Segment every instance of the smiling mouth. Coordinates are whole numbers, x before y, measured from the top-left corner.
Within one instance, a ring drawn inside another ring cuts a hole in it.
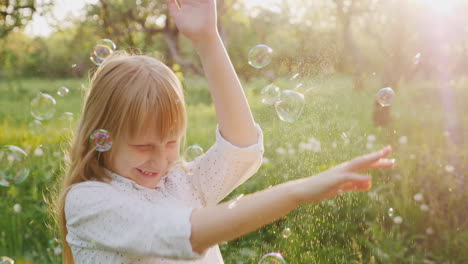
[[[142,176],[149,177],[154,177],[158,175],[160,173],[156,172],[151,172],[142,170],[137,168],[137,170]]]

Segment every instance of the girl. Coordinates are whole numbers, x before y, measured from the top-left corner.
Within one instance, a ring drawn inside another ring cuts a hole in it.
[[[180,31],[191,40],[201,58],[217,115],[216,142],[204,155],[185,165],[179,162],[179,147],[186,130],[186,114],[182,88],[175,74],[161,62],[146,56],[131,56],[121,53],[107,59],[95,72],[85,102],[82,117],[71,148],[70,156],[71,162],[58,198],[57,208],[62,234],[64,263],[199,263],[210,264],[223,263],[217,243],[228,241],[255,230],[287,214],[298,206],[334,196],[347,190],[366,190],[370,188],[371,177],[356,173],[371,168],[385,168],[393,166],[394,160],[385,159],[391,152],[390,147],[345,163],[315,176],[289,182],[243,197],[233,206],[229,202],[218,204],[226,196],[255,173],[261,164],[263,152],[263,138],[261,129],[254,121],[240,83],[216,29],[216,0],[167,0],[168,7]],[[88,137],[97,129],[108,129],[114,140],[112,148],[109,152],[97,152]]]

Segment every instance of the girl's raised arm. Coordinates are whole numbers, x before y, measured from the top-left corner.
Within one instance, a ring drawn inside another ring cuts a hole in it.
[[[254,120],[240,82],[217,30],[216,5],[215,0],[179,0],[179,4],[176,0],[167,0],[169,10],[179,30],[188,38],[192,41],[201,59],[216,111],[220,131],[223,137],[233,144],[242,147],[249,146],[257,142],[257,131],[254,124]]]
[[[244,197],[237,201],[224,203],[194,210],[191,217],[192,229],[190,241],[194,251],[199,253],[216,244],[234,239],[253,231],[287,214],[299,205],[311,203],[332,197],[344,192],[352,190],[368,190],[371,186],[371,180],[370,176],[357,173],[369,169],[388,168],[394,165],[395,160],[385,159],[391,152],[391,147],[360,157],[314,176],[288,182],[273,187]]]

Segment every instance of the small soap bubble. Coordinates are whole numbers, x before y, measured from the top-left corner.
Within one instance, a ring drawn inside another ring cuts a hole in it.
[[[387,107],[391,105],[394,96],[394,92],[392,88],[388,87],[386,87],[379,90],[376,96],[377,102],[383,107]]]
[[[389,217],[393,217],[394,215],[394,209],[393,208],[389,208],[388,211],[388,215]]]
[[[32,100],[30,104],[31,108],[31,113],[34,118],[41,121],[50,119],[54,116],[56,109],[55,110],[56,101],[51,95],[44,93],[38,93],[34,99]]]
[[[429,235],[435,234],[434,233],[434,232],[433,228],[429,227],[426,229],[426,234]]]
[[[283,238],[288,238],[291,234],[291,232],[290,228],[285,228],[282,232],[282,234],[281,232]]]
[[[90,59],[94,64],[98,66],[102,65],[103,61],[108,57],[115,51],[117,47],[115,43],[112,40],[108,39],[102,39],[98,41],[97,42],[91,55]]]
[[[393,218],[394,223],[397,224],[401,224],[403,222],[403,218],[401,216],[397,216]]]
[[[278,100],[279,102],[280,98],[281,92],[279,87],[275,85],[271,84],[262,89],[261,94],[262,99],[262,103],[269,105],[274,105]]]
[[[280,100],[274,104],[276,112],[279,118],[283,121],[291,123],[295,122],[299,117],[302,113],[305,102],[304,95],[296,91],[286,90],[281,93]]]
[[[421,56],[421,53],[417,53],[413,58],[412,60],[414,65],[415,65],[419,64]]]
[[[187,148],[184,152],[184,153],[183,157],[186,162],[190,162],[194,160],[198,157],[202,155],[204,152],[203,148],[197,145],[193,145],[188,147]]]
[[[96,45],[94,48],[94,54],[98,57],[104,59],[105,59],[113,53],[113,50],[109,47],[105,45]]]
[[[40,146],[34,150],[34,153],[33,151],[34,156],[39,156],[39,157],[44,155],[44,152],[41,146]]]
[[[99,152],[105,152],[111,149],[112,146],[112,142],[111,137],[108,131],[104,129],[96,129],[90,136],[90,141],[93,146],[95,146],[95,150]]]
[[[423,200],[423,196],[422,193],[416,193],[413,198],[414,198],[415,201],[419,202]]]
[[[6,187],[23,182],[29,175],[30,171],[30,166],[28,157],[26,152],[22,149],[16,146],[11,145],[8,145],[0,147],[0,186],[6,186]]]
[[[420,210],[423,211],[428,211],[429,210],[429,206],[427,204],[423,204],[420,206]]]
[[[54,254],[58,256],[59,254],[60,256],[62,252],[62,248],[61,247],[57,247],[55,248],[54,249]]]
[[[59,124],[62,129],[66,131],[72,127],[72,124],[74,120],[74,114],[70,112],[64,112],[59,118]]]
[[[407,144],[408,143],[408,139],[407,136],[401,136],[399,139],[399,143],[402,144]]]
[[[19,204],[15,204],[13,207],[13,211],[16,213],[20,213],[22,210],[22,206]]]
[[[15,262],[14,260],[6,256],[2,256],[1,258],[0,256],[0,264],[14,264]]]
[[[447,164],[446,166],[445,164],[445,168],[444,166],[446,172],[451,173],[455,171],[455,167],[449,164]]]
[[[42,133],[43,129],[43,127],[42,122],[36,119],[28,123],[29,130],[31,133],[37,135]]]
[[[286,262],[280,253],[272,252],[274,253],[269,253],[264,255],[260,260],[258,263],[259,264],[286,264]]]
[[[61,246],[61,242],[58,238],[54,238],[50,240],[49,241],[49,246],[53,248],[55,248]]]
[[[251,66],[255,68],[260,69],[266,66],[271,62],[272,58],[273,49],[272,49],[268,46],[263,44],[259,44],[250,50],[248,56],[248,62]]]
[[[58,95],[63,97],[64,96],[68,94],[69,93],[69,89],[67,87],[63,86],[62,86],[58,88],[57,93]]]

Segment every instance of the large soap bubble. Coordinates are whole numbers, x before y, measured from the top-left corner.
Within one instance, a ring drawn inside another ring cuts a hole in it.
[[[14,184],[18,184],[22,182],[29,176],[30,172],[30,166],[28,157],[26,152],[22,149],[16,146],[8,145],[0,147],[0,186],[10,186]]]

